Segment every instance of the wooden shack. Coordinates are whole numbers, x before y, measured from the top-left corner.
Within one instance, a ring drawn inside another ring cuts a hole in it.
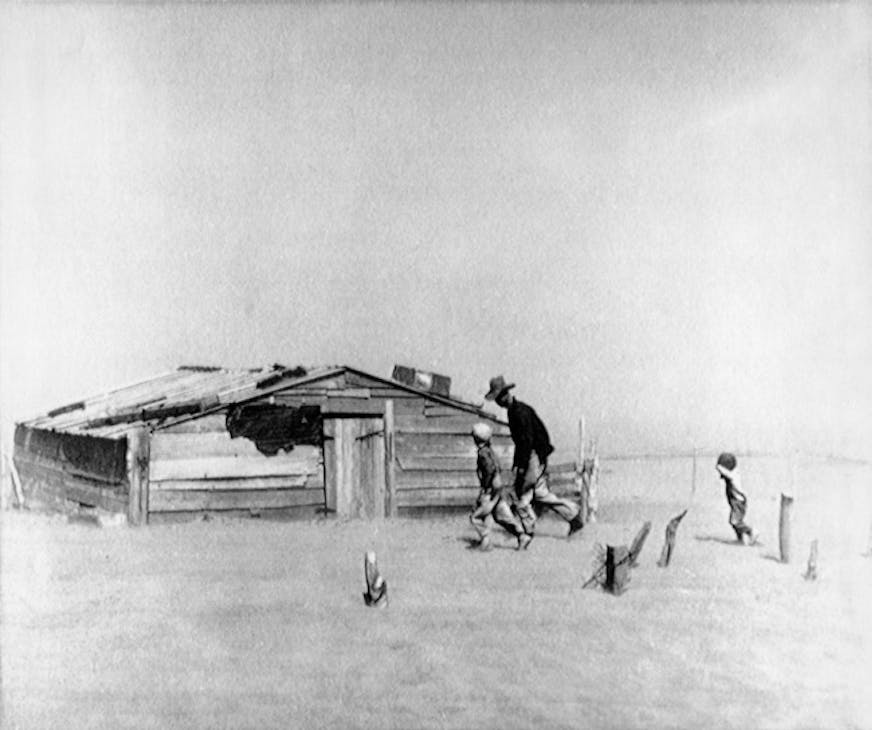
[[[317,513],[373,518],[435,508],[470,507],[477,493],[475,450],[469,431],[474,423],[484,419],[493,427],[495,452],[508,470],[513,450],[506,423],[475,405],[450,396],[450,379],[398,366],[392,378],[383,378],[346,366],[306,368],[273,367],[254,370],[189,367],[59,408],[16,426],[14,461],[28,503],[64,511],[87,509],[126,514],[130,524],[199,518],[210,513],[240,516],[310,516]],[[573,491],[576,465],[552,468],[552,483],[558,491]]]

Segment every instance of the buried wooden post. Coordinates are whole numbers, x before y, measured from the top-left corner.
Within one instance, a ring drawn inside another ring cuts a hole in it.
[[[634,539],[630,547],[628,557],[629,567],[636,567],[639,555],[643,547],[652,525],[651,521],[646,521]]]
[[[687,508],[684,511],[672,519],[668,524],[666,530],[666,536],[664,545],[662,549],[660,558],[657,564],[660,567],[667,567],[671,559],[671,556],[674,548],[677,530],[680,523],[687,512]]]
[[[614,595],[618,595],[624,592],[628,578],[629,568],[629,549],[625,546],[607,546],[606,551],[606,566],[605,589]]]
[[[595,557],[595,571],[584,584],[583,589],[596,585],[616,593],[622,592],[628,579],[628,572],[630,568],[636,567],[638,558],[651,527],[651,521],[644,523],[634,539],[629,549],[625,546],[615,548],[597,543]],[[616,591],[612,589],[617,584],[620,589]]]
[[[789,563],[790,559],[790,524],[791,508],[794,500],[792,496],[782,493],[781,497],[779,523],[779,541],[780,559],[782,563]]]
[[[803,577],[807,580],[814,580],[818,577],[817,568],[818,546],[818,541],[816,539],[811,542],[810,551],[806,572]]]
[[[365,553],[364,571],[367,590],[363,595],[365,604],[372,607],[381,607],[386,606],[388,602],[387,591],[387,583],[380,574],[377,564],[375,553],[371,551]]]

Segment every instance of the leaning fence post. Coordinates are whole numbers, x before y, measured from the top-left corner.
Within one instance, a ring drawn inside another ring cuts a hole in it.
[[[605,589],[613,594],[617,595],[621,594],[625,590],[628,577],[629,567],[628,563],[629,553],[627,546],[607,546],[606,565],[606,572]]]
[[[810,550],[806,573],[804,575],[805,580],[814,580],[818,577],[817,569],[818,547],[818,540],[814,539],[811,543]]]
[[[687,508],[682,513],[671,519],[667,526],[665,536],[665,541],[662,549],[660,558],[657,563],[658,567],[668,567],[674,549],[677,531],[679,525],[681,521],[687,513]]]

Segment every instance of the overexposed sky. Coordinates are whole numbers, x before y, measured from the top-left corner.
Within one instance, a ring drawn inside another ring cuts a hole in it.
[[[872,456],[872,223],[872,12],[866,3],[604,3],[364,3],[3,6],[0,10],[0,412],[4,426],[61,404],[182,365],[347,364],[387,376],[396,362],[448,374],[458,397],[479,401],[491,376],[503,373],[544,417],[560,450],[571,451],[582,413],[605,454],[700,448],[805,449]]]

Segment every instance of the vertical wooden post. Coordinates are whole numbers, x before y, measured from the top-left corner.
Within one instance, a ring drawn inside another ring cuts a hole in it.
[[[588,460],[591,465],[588,488],[588,519],[591,523],[595,522],[598,509],[598,483],[600,468],[598,453],[598,445],[596,440],[592,440],[591,445],[591,454]]]
[[[579,516],[583,524],[586,524],[588,520],[589,504],[589,497],[584,478],[584,454],[585,420],[583,415],[578,424],[578,438],[576,454],[576,470],[575,481],[576,487],[579,493]]]
[[[811,543],[810,548],[810,552],[806,572],[803,577],[807,580],[815,580],[817,576],[818,539],[814,539]]]
[[[628,563],[629,551],[626,546],[607,546],[606,565],[606,574],[605,589],[610,592],[617,595],[624,591],[628,577],[629,567]]]
[[[137,428],[128,434],[127,460],[129,492],[127,516],[129,524],[134,525],[146,524],[148,520],[149,474],[150,448],[150,435],[147,428]]]
[[[385,403],[384,423],[385,477],[385,501],[384,514],[388,517],[393,517],[397,515],[395,471],[394,412],[394,401],[389,399]]]
[[[790,518],[791,508],[794,500],[792,496],[782,493],[781,498],[779,524],[779,539],[780,559],[782,563],[788,563],[790,560]]]

